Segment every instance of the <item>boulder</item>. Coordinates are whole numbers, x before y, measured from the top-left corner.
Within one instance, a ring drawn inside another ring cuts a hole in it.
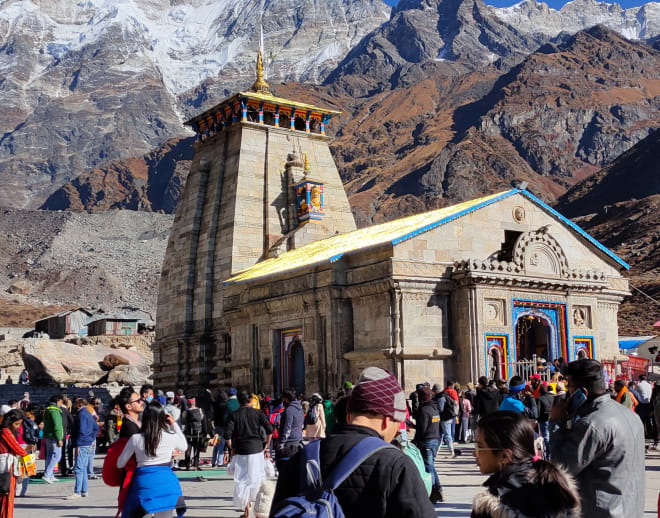
[[[31,283],[26,280],[17,280],[12,283],[7,290],[9,293],[13,294],[28,295],[31,293],[33,288]]]
[[[111,370],[120,365],[128,365],[129,361],[125,358],[115,353],[105,356],[102,362],[103,367],[107,370]]]
[[[112,381],[123,383],[120,379],[128,379],[137,384],[144,382],[151,376],[151,370],[149,360],[134,350],[118,350],[98,345],[79,345],[67,342],[34,338],[26,340],[22,351],[23,362],[28,370],[31,382],[37,384],[62,383],[66,384],[85,383],[94,384]],[[122,370],[113,376],[111,380],[107,379],[118,365]],[[112,369],[108,373],[108,365]]]

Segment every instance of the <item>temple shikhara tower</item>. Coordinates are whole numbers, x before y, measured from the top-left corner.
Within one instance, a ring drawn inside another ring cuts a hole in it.
[[[195,155],[170,236],[159,288],[154,380],[160,385],[190,388],[233,385],[276,394],[289,387],[301,391],[335,391],[344,380],[354,380],[361,369],[372,364],[392,370],[407,389],[424,380],[441,383],[449,378],[467,382],[481,376],[508,378],[533,359],[613,358],[618,352],[617,309],[622,298],[629,293],[627,280],[620,273],[628,266],[604,246],[524,189],[513,189],[444,208],[357,230],[341,180],[329,149],[326,128],[336,111],[274,96],[264,78],[260,53],[253,88],[235,95],[185,123],[197,133]]]

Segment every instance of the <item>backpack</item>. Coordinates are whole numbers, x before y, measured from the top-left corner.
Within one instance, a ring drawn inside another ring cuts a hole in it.
[[[423,458],[420,449],[408,440],[400,440],[400,450],[411,459],[417,468],[423,481],[428,495],[430,495],[432,490],[432,475],[426,471]]]
[[[283,411],[283,407],[280,407],[278,411],[273,410],[269,416],[269,420],[273,428],[273,432],[272,433],[273,439],[279,438],[279,427],[281,418],[281,414]]]
[[[186,434],[193,435],[198,435],[202,433],[203,423],[203,411],[199,408],[195,408],[186,410]]]
[[[28,417],[24,417],[23,424],[23,438],[27,445],[36,445],[38,442],[38,438],[35,432],[35,425],[33,421]]]
[[[325,481],[321,481],[320,464],[320,448],[322,441],[314,441],[303,448],[302,453],[301,479],[300,486],[301,493],[297,496],[290,497],[280,502],[271,512],[271,518],[346,518],[334,491],[339,486],[366,460],[373,454],[382,449],[395,447],[379,438],[369,437],[362,440],[349,451],[328,476]]]
[[[456,417],[458,413],[458,403],[452,397],[443,392],[438,400],[438,406],[440,413],[442,422]]]
[[[317,409],[317,405],[313,405],[310,409],[306,416],[305,415],[305,420],[304,424],[307,425],[313,425],[317,423],[318,419]]]

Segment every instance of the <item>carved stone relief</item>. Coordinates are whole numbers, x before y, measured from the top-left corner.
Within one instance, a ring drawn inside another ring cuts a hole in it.
[[[572,315],[573,325],[578,328],[591,328],[591,310],[589,306],[574,306],[572,311]]]
[[[505,324],[504,317],[504,313],[505,301],[502,299],[493,299],[486,298],[484,301],[484,318],[486,323],[493,324]]]
[[[515,206],[513,210],[513,218],[517,223],[521,223],[524,222],[526,214],[524,208],[521,206]]]

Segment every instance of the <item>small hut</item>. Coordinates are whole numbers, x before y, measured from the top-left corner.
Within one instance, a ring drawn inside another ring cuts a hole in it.
[[[104,335],[123,336],[130,336],[138,334],[138,319],[124,314],[105,314],[103,315],[95,315],[94,319],[91,320],[87,323],[89,336],[100,336]]]
[[[80,336],[86,336],[88,331],[87,323],[92,314],[91,312],[84,308],[76,308],[48,316],[40,320],[35,322],[35,330],[38,332],[47,333],[51,339],[60,339],[68,335],[76,334]]]

